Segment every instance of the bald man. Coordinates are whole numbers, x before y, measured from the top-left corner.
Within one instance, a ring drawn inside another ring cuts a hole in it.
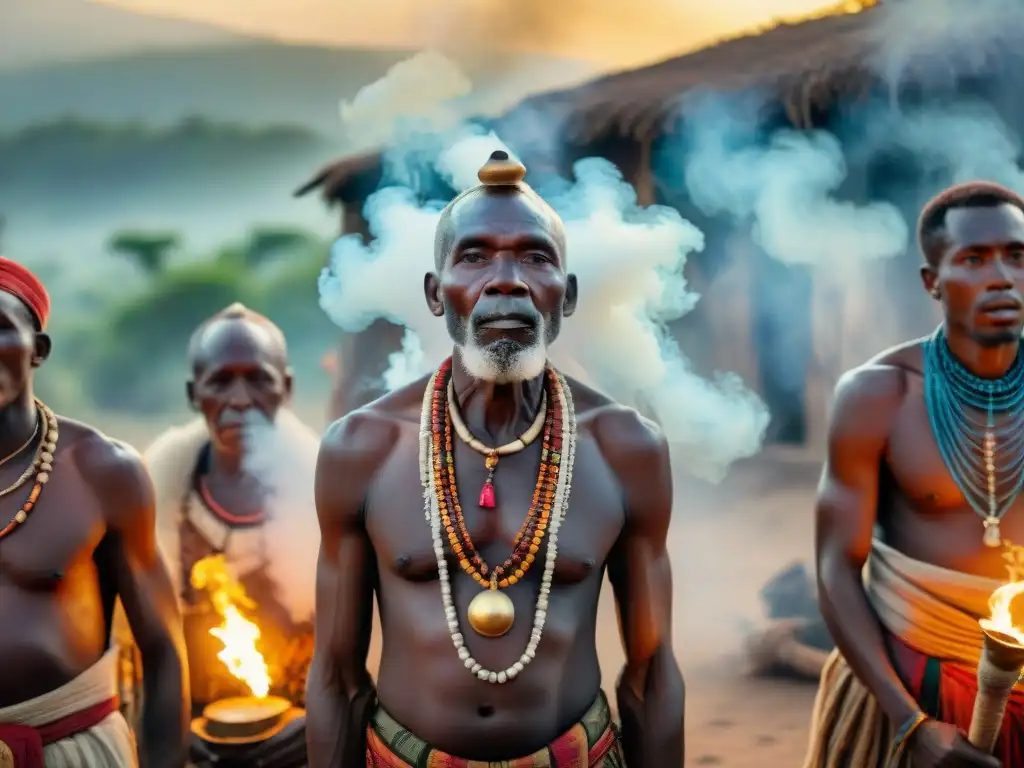
[[[424,280],[427,306],[447,324],[454,354],[435,372],[338,420],[324,437],[316,474],[316,499],[323,540],[318,563],[316,650],[307,694],[311,767],[505,765],[531,767],[682,768],[684,687],[672,650],[672,581],[666,540],[673,497],[667,444],[655,425],[551,367],[546,352],[577,303],[577,279],[566,270],[564,231],[558,215],[522,181],[525,169],[500,152],[479,173],[481,183],[448,205],[436,232],[435,264]],[[601,685],[596,646],[597,605],[606,572],[619,609],[626,660],[617,689],[622,728],[615,723]],[[380,611],[382,657],[376,686],[366,668],[375,594]]]
[[[188,347],[191,375],[186,388],[189,405],[200,415],[194,422],[161,435],[144,454],[156,487],[158,542],[181,601],[190,666],[194,711],[197,716],[204,705],[226,696],[248,695],[254,691],[232,675],[217,656],[224,646],[209,634],[222,621],[193,570],[199,561],[221,554],[232,577],[237,579],[256,608],[242,612],[261,629],[260,647],[268,666],[272,692],[300,705],[304,699],[306,673],[311,655],[315,582],[315,556],[320,541],[311,488],[319,437],[297,419],[288,407],[293,389],[285,338],[277,325],[238,303],[214,315],[196,330]],[[248,755],[245,764],[290,765],[295,749],[305,754],[301,720],[289,726],[286,733],[271,739],[268,749],[280,751],[280,742],[290,737],[293,749],[270,761],[264,753]],[[203,762],[196,744],[196,762]]]

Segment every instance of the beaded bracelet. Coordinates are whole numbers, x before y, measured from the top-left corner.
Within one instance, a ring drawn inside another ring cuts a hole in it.
[[[910,737],[917,729],[929,719],[928,715],[922,712],[918,711],[904,722],[897,731],[894,737],[889,759],[887,763],[888,768],[896,768],[899,764]]]

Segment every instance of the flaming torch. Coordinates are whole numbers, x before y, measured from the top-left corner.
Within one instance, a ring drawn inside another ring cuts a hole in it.
[[[193,729],[208,744],[244,745],[267,738],[277,732],[293,708],[287,699],[269,695],[271,681],[267,664],[257,645],[261,634],[258,626],[244,616],[243,611],[252,611],[256,606],[229,568],[223,555],[214,555],[197,561],[189,576],[193,587],[206,592],[214,609],[221,619],[221,624],[209,630],[224,646],[217,656],[234,676],[245,684],[252,695],[221,699],[206,706],[202,717],[193,722]]]
[[[1024,582],[1013,582],[996,589],[989,599],[990,617],[978,620],[984,635],[983,650],[977,673],[978,690],[976,696],[969,735],[970,742],[976,747],[989,753],[993,751],[1001,728],[1008,699],[1024,668],[1024,632],[1014,624],[1011,606],[1015,598],[1024,593]]]

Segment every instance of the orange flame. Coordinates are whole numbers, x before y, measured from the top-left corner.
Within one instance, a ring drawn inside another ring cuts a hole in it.
[[[211,629],[210,634],[220,640],[225,647],[217,655],[232,674],[247,685],[254,696],[261,699],[269,694],[270,680],[268,667],[256,644],[260,637],[259,627],[244,617],[239,608],[253,610],[256,604],[249,598],[241,584],[234,578],[223,555],[213,555],[197,561],[192,569],[190,577],[193,588],[206,590],[214,608],[223,620],[220,626]]]
[[[1001,586],[993,592],[989,599],[990,616],[979,620],[981,627],[986,630],[998,632],[1013,638],[1018,643],[1024,645],[1024,627],[1021,627],[1014,622],[1011,606],[1015,598],[1024,593],[1024,581],[1014,581]]]

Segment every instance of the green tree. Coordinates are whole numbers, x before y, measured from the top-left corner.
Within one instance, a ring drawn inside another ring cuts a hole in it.
[[[166,269],[167,259],[171,252],[181,246],[178,234],[166,232],[124,231],[114,234],[107,246],[112,252],[129,258],[148,274],[157,275]]]

